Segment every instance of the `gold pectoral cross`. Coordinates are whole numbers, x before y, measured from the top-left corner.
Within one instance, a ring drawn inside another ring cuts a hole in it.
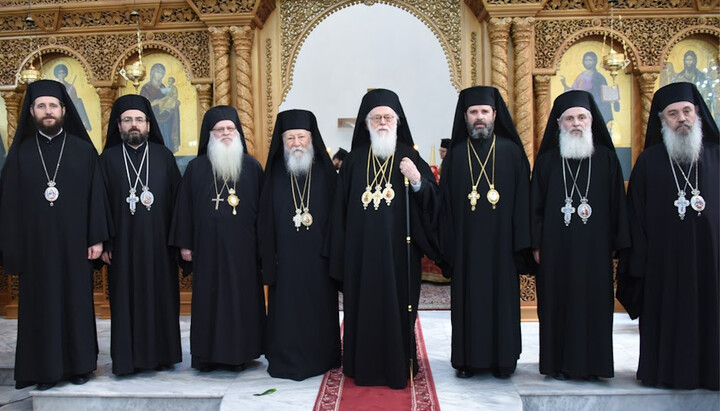
[[[477,202],[480,198],[480,196],[478,192],[477,191],[475,186],[473,186],[472,191],[468,194],[467,198],[470,200],[471,210],[471,211],[475,211],[477,203]]]

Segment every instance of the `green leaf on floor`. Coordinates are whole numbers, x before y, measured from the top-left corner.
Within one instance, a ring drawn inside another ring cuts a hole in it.
[[[275,388],[271,388],[261,393],[256,393],[252,395],[257,396],[262,396],[266,395],[271,394],[277,391]]]

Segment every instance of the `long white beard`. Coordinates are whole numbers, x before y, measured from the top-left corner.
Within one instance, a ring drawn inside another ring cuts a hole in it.
[[[385,159],[394,154],[396,148],[397,136],[397,122],[392,126],[382,126],[389,131],[384,137],[379,135],[376,130],[371,127],[368,127],[371,141],[371,146],[375,155],[381,159]]]
[[[579,138],[562,128],[561,125],[559,132],[559,138],[560,154],[562,158],[579,159],[588,158],[592,156],[594,152],[593,136],[591,127],[588,127]]]
[[[226,181],[238,181],[241,171],[244,151],[240,137],[239,132],[236,131],[236,135],[233,139],[230,145],[226,145],[220,141],[216,139],[211,135],[208,146],[207,154],[215,173],[221,178]]]
[[[314,148],[312,144],[309,144],[307,148],[299,147],[295,147],[289,150],[284,146],[284,155],[287,171],[296,175],[305,175],[310,171],[314,158]]]
[[[667,127],[665,123],[661,123],[661,131],[664,143],[669,154],[672,159],[682,164],[688,164],[698,160],[702,149],[702,131],[701,118],[698,116],[692,127],[686,135],[681,132],[679,133]]]

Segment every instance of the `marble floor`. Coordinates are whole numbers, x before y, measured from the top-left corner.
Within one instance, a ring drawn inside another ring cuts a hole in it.
[[[322,375],[299,382],[270,378],[266,371],[267,363],[264,357],[252,362],[246,370],[238,373],[226,371],[200,373],[190,368],[189,341],[190,317],[182,317],[181,322],[184,361],[171,371],[142,373],[128,377],[112,376],[109,352],[110,338],[110,320],[97,320],[100,354],[97,370],[89,383],[80,386],[64,383],[42,393],[31,388],[15,391],[11,386],[17,320],[0,320],[0,370],[0,384],[6,384],[0,392],[0,409],[61,410],[65,409],[98,410],[162,409],[227,410],[313,410]],[[523,350],[516,373],[508,380],[498,380],[489,375],[479,375],[469,379],[457,379],[450,364],[450,346],[451,328],[449,311],[419,311],[420,318],[441,410],[579,410],[663,410],[719,410],[720,394],[703,390],[673,391],[642,387],[633,379],[638,356],[638,339],[637,322],[620,313],[615,314],[614,334],[615,378],[596,382],[576,381],[558,381],[538,374],[538,323],[522,322]],[[277,389],[273,394],[254,396],[271,388]]]

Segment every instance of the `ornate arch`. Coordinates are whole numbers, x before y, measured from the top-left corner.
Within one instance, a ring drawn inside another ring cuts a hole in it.
[[[414,16],[430,29],[439,42],[446,56],[451,82],[458,92],[461,87],[460,28],[460,2],[456,0],[453,7],[447,7],[447,1],[437,0],[301,0],[292,1],[283,0],[280,5],[281,29],[281,58],[282,88],[281,101],[284,100],[292,86],[292,76],[300,49],[311,32],[324,20],[341,9],[360,4],[364,4],[370,6],[376,4],[384,4],[404,10]]]
[[[629,55],[626,55],[634,68],[638,68],[642,63],[639,58],[639,52],[636,46],[632,43],[630,39],[623,34],[615,30],[611,32],[609,29],[602,27],[593,27],[579,30],[575,32],[559,45],[552,61],[552,74],[556,73],[560,61],[567,50],[584,38],[595,36],[602,36],[607,35],[606,39],[606,43],[609,49],[610,39],[621,46],[624,41]]]
[[[19,73],[27,64],[44,55],[55,53],[67,56],[72,58],[79,62],[86,74],[88,79],[92,79],[95,78],[95,74],[90,63],[88,62],[86,58],[73,49],[62,45],[51,44],[49,45],[42,46],[28,54],[25,58],[21,60],[17,73]],[[15,78],[15,86],[17,86],[17,78]]]
[[[707,25],[703,26],[695,26],[682,30],[671,37],[665,48],[663,48],[660,54],[660,64],[665,63],[670,52],[678,43],[692,36],[700,34],[707,34],[717,37],[720,44],[720,28],[718,27]]]
[[[192,74],[192,64],[183,53],[173,46],[166,43],[155,41],[145,41],[143,44],[143,54],[147,51],[162,51],[179,60],[182,64],[188,80],[192,82],[194,76]],[[137,45],[134,45],[126,48],[115,61],[111,68],[110,80],[113,85],[120,79],[118,79],[120,67],[124,65],[129,58],[137,54]]]

